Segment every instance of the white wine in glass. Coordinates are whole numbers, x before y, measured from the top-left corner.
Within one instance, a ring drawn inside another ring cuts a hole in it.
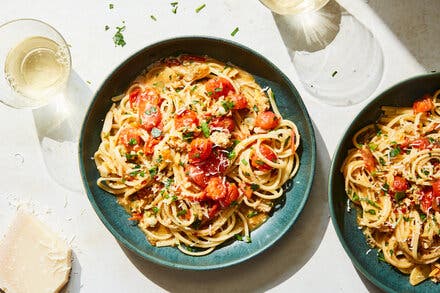
[[[12,48],[7,55],[5,62],[5,77],[12,89],[20,95],[24,96],[29,99],[37,100],[36,103],[44,103],[64,86],[69,76],[70,66],[70,61],[65,48],[54,41],[48,38],[40,36],[34,36],[25,39]]]
[[[329,0],[261,0],[261,2],[271,10],[276,13],[281,15],[294,14],[308,12],[317,10],[321,8],[326,5]]]

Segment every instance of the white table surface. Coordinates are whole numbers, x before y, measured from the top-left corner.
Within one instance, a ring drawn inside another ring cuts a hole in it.
[[[121,247],[95,214],[84,192],[72,192],[61,187],[50,177],[45,168],[31,110],[14,110],[0,104],[0,187],[0,236],[5,232],[15,213],[15,207],[23,202],[54,230],[71,242],[74,253],[73,270],[66,292],[208,292],[244,292],[249,291],[296,292],[364,292],[378,290],[358,274],[339,242],[329,217],[326,189],[329,164],[338,141],[347,125],[367,102],[344,108],[332,107],[316,102],[301,86],[270,12],[256,0],[179,1],[177,14],[171,13],[170,1],[153,0],[107,1],[87,1],[16,0],[3,3],[0,13],[0,23],[17,18],[29,17],[44,20],[56,27],[71,45],[74,74],[82,79],[88,94],[76,98],[88,100],[111,70],[128,56],[147,45],[166,38],[184,35],[209,35],[235,40],[259,52],[271,60],[289,76],[300,92],[315,126],[318,151],[318,159],[314,185],[308,203],[296,224],[272,249],[242,264],[218,271],[198,272],[170,270],[138,259]],[[382,47],[384,55],[384,77],[373,96],[399,81],[426,72],[414,59],[369,7],[362,0],[339,0],[343,6],[362,21],[376,36]],[[124,19],[126,23],[126,46],[114,48],[112,38],[114,27],[121,24]],[[193,9],[206,2],[206,8],[196,15]],[[241,29],[234,38],[229,34],[237,26]],[[114,3],[114,10],[108,10],[108,3]],[[157,22],[150,20],[151,13],[157,17]],[[104,25],[109,25],[112,29],[104,32]]]

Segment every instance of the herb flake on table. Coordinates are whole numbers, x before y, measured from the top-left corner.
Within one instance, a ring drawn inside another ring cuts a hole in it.
[[[198,13],[207,6],[205,5],[207,4],[203,4],[201,5],[195,9],[195,12]]]
[[[114,8],[114,4],[110,3],[109,5],[109,9],[113,9]]]
[[[154,15],[150,15],[150,17],[153,21],[157,21],[157,19]]]
[[[105,31],[108,31],[110,27],[107,25],[105,25]]]
[[[118,27],[116,27],[116,31],[117,30],[114,36],[113,35],[113,39],[115,46],[120,46],[122,47],[126,45],[126,43],[124,39],[124,35],[122,34],[125,30],[126,28],[125,24],[124,26]]]
[[[339,72],[335,70],[332,74],[332,78],[333,77]]]
[[[177,12],[178,6],[178,2],[172,2],[169,4],[173,7],[172,9],[172,13],[176,14]]]
[[[239,31],[239,27],[237,27],[231,32],[231,36],[235,36]]]

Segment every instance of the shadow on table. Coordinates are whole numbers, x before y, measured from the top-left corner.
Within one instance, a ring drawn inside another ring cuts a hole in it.
[[[373,293],[381,293],[385,292],[383,291],[370,281],[358,270],[355,267],[355,269],[357,273],[360,277],[361,280],[364,284],[368,291],[368,292]]]
[[[73,250],[72,252],[72,266],[71,273],[69,281],[65,287],[59,292],[62,293],[77,293],[81,291],[81,266],[79,262],[78,258],[75,252]]]
[[[327,181],[330,158],[321,136],[315,127],[317,146],[317,163],[314,183],[307,203],[302,213],[293,227],[271,248],[259,255],[241,264],[219,270],[205,271],[191,271],[177,270],[161,266],[145,260],[120,244],[123,250],[132,263],[150,280],[167,291],[178,292],[261,292],[274,287],[288,279],[304,266],[314,254],[321,243],[329,221],[327,193]]]

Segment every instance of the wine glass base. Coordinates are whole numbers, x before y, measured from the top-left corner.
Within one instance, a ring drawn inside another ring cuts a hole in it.
[[[288,50],[292,61],[302,82],[307,90],[316,98],[321,102],[336,106],[349,106],[360,102],[368,98],[377,87],[381,80],[383,75],[383,58],[382,49],[372,34],[366,27],[350,14],[344,12],[341,16],[340,28],[334,40],[327,46],[323,49],[315,52],[298,51]]]

